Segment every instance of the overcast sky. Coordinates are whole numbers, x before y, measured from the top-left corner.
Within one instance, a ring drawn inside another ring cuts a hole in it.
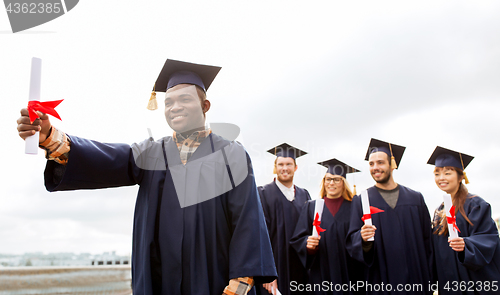
[[[371,137],[408,147],[394,178],[398,183],[422,192],[431,214],[442,200],[442,193],[435,185],[431,166],[425,163],[437,145],[475,156],[467,170],[469,191],[482,197],[492,205],[493,215],[500,215],[500,204],[495,187],[499,182],[500,124],[500,1],[243,1],[92,1],[86,0],[55,21],[12,35],[6,12],[0,14],[1,65],[0,70],[0,96],[4,105],[1,126],[3,167],[0,191],[0,253],[49,252],[91,252],[116,251],[120,254],[130,254],[133,216],[137,187],[87,191],[48,193],[43,186],[44,156],[24,156],[24,142],[17,136],[16,123],[20,109],[27,105],[31,57],[42,58],[42,100],[65,99],[57,109],[63,120],[51,119],[53,124],[69,134],[106,142],[138,143],[148,136],[147,127],[151,128],[155,139],[172,134],[161,111],[151,112],[146,109],[152,86],[167,58],[223,66],[207,94],[213,105],[206,118],[210,122],[230,122],[241,127],[240,140],[252,158],[258,186],[271,182],[274,157],[264,151],[285,141],[310,153],[299,159],[295,185],[306,188],[315,199],[325,169],[315,163],[335,157],[363,172],[347,177],[360,191],[374,184],[364,157]]]

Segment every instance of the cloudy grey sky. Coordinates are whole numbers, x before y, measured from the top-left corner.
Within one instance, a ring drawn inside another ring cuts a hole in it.
[[[500,146],[498,111],[500,107],[500,3],[496,1],[259,1],[137,1],[82,1],[66,15],[28,31],[12,34],[6,13],[0,13],[0,36],[2,47],[0,74],[0,96],[4,104],[1,133],[4,143],[0,149],[4,159],[0,197],[0,253],[47,252],[98,252],[115,250],[122,254],[130,253],[133,212],[137,187],[117,188],[107,190],[47,193],[43,184],[44,156],[24,156],[24,143],[17,135],[15,122],[28,99],[30,61],[33,56],[42,58],[42,100],[66,99],[57,109],[63,120],[52,119],[53,124],[70,134],[102,141],[132,143],[146,139],[148,126],[156,138],[172,134],[161,111],[152,112],[145,109],[154,81],[167,58],[222,66],[222,70],[208,92],[212,107],[207,116],[208,122],[231,122],[241,127],[240,139],[251,155],[259,186],[272,181],[272,157],[264,151],[285,141],[310,153],[298,160],[297,185],[306,188],[316,198],[325,169],[314,163],[335,157],[363,171],[347,178],[361,190],[373,185],[364,156],[371,137],[407,146],[399,170],[394,173],[396,181],[423,193],[430,211],[440,203],[442,194],[433,181],[432,166],[425,164],[436,145],[460,151],[476,157],[466,170],[470,179],[469,190],[490,202],[495,215],[500,215],[500,204],[493,187],[500,181],[498,173]]]

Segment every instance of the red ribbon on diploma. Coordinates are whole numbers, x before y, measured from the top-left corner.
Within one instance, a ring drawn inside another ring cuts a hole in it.
[[[27,108],[29,112],[30,121],[32,124],[34,120],[38,118],[36,111],[38,111],[51,115],[60,120],[62,120],[58,114],[55,110],[55,106],[56,107],[64,100],[59,100],[55,101],[49,101],[45,102],[35,101],[29,101],[28,106]]]
[[[448,224],[452,224],[455,229],[459,232],[461,232],[456,224],[456,220],[455,207],[453,204],[450,209],[450,213],[451,217],[445,217],[447,218],[447,222]]]
[[[316,228],[317,233],[320,234],[322,232],[326,231],[326,230],[321,228],[320,225],[321,222],[319,220],[319,213],[316,213],[316,214],[315,218],[313,222],[313,226],[317,227]]]
[[[366,219],[371,219],[371,215],[374,214],[382,212],[384,212],[384,210],[371,206],[370,207],[370,214],[364,214],[361,219],[363,221],[368,220]]]

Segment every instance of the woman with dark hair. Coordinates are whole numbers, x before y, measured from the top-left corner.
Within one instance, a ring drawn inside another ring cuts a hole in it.
[[[328,168],[327,172],[323,178],[321,184],[320,197],[324,202],[322,215],[315,211],[317,200],[310,201],[303,207],[290,243],[297,253],[308,274],[308,285],[303,288],[310,294],[352,294],[349,283],[353,284],[363,277],[363,269],[360,263],[350,258],[346,250],[345,242],[349,227],[351,202],[353,194],[346,179],[346,173],[360,172],[336,159],[318,163]],[[318,233],[317,237],[312,235],[313,223]],[[291,288],[295,287],[291,284]]]
[[[433,221],[433,233],[432,237],[434,254],[435,275],[438,282],[439,294],[500,294],[500,240],[498,231],[495,223],[491,217],[491,205],[478,196],[470,194],[462,181],[468,182],[464,169],[472,161],[473,157],[446,149],[437,147],[427,163],[435,166],[434,172],[436,185],[443,191],[451,196],[452,206],[449,210],[451,217],[447,217],[442,203],[436,210]],[[459,236],[451,239],[448,234],[448,223],[455,223]]]

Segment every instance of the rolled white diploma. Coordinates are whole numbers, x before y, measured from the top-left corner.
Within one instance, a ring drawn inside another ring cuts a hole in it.
[[[444,205],[444,209],[446,213],[446,217],[452,217],[450,211],[452,206],[452,202],[451,195],[449,194],[445,194],[444,196],[443,194]],[[457,238],[458,236],[458,234],[452,223],[448,223],[448,227],[449,233],[450,238]]]
[[[371,217],[371,215],[370,206],[368,193],[367,190],[365,190],[361,192],[361,199],[362,205],[363,215],[370,214]],[[364,224],[367,225],[372,225],[372,219],[370,218],[368,218],[364,220]],[[374,236],[367,240],[370,241],[374,241]]]
[[[317,213],[319,217],[318,219],[321,223],[321,219],[324,206],[324,200],[322,199],[317,199],[315,202],[315,208],[313,218],[313,220],[315,220]],[[316,226],[313,226],[312,236],[317,237],[319,236],[319,234],[316,229]]]
[[[33,56],[31,66],[30,88],[29,97],[29,101],[40,101],[41,76],[41,59]],[[39,144],[39,132],[37,131],[34,135],[30,136],[25,139],[25,154],[31,154],[35,155],[38,154]]]

